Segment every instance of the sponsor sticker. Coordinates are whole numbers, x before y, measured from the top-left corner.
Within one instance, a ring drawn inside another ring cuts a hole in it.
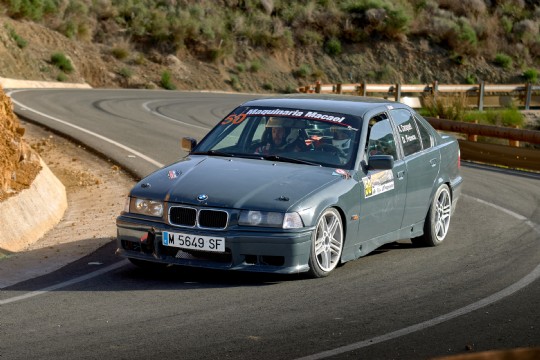
[[[334,176],[340,176],[344,179],[350,179],[351,177],[350,173],[347,171],[343,169],[337,169],[331,174]]]
[[[362,180],[364,187],[364,192],[365,198],[372,197],[394,189],[394,183],[393,172],[390,170],[384,170],[382,171],[376,172],[369,174],[365,177]]]
[[[181,172],[177,170],[169,170],[167,175],[170,180],[172,180],[176,178],[181,175]]]

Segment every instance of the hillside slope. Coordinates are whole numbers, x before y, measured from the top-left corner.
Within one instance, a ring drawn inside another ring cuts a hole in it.
[[[523,56],[520,64],[505,68],[494,64],[492,59],[486,59],[480,54],[467,56],[463,59],[450,50],[419,36],[390,39],[378,36],[359,42],[343,43],[340,55],[329,56],[320,46],[300,46],[296,41],[283,47],[271,48],[238,41],[232,54],[211,60],[188,48],[167,52],[157,47],[139,46],[118,34],[126,31],[112,30],[109,37],[99,42],[70,38],[39,23],[0,16],[0,28],[7,30],[0,33],[0,76],[17,79],[86,82],[94,87],[164,88],[163,73],[169,73],[171,87],[182,89],[217,90],[252,92],[290,92],[299,87],[319,80],[332,83],[342,82],[347,83],[365,81],[383,83],[430,83],[436,80],[442,83],[464,83],[472,80],[482,80],[492,83],[509,83],[524,82],[523,70],[537,65],[538,59],[527,60]],[[54,53],[66,54],[73,65],[74,71],[64,71],[55,66],[51,58]]]

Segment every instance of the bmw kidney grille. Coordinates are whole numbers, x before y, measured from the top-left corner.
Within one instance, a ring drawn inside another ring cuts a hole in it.
[[[227,226],[229,214],[226,211],[213,209],[201,209],[190,207],[174,206],[169,209],[169,223],[174,226],[191,227],[214,229],[225,229]]]

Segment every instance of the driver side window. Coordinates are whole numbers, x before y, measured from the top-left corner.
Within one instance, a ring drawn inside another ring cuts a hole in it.
[[[367,153],[368,157],[374,155],[389,155],[393,156],[394,160],[397,160],[397,156],[396,145],[391,125],[389,120],[383,113],[371,119],[369,123],[369,137],[367,145]]]

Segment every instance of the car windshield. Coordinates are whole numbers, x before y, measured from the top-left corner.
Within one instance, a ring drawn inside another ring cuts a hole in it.
[[[334,167],[349,169],[353,167],[357,152],[359,137],[360,119],[349,115],[316,111],[275,108],[260,108],[240,107],[223,119],[199,144],[191,153],[219,156],[245,157],[266,160],[290,162],[311,165]]]

